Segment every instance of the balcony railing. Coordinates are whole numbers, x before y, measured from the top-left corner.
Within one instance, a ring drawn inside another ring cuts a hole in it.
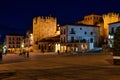
[[[75,34],[75,31],[70,31],[70,34]]]

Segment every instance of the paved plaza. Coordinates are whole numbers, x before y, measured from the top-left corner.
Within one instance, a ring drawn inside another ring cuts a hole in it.
[[[41,53],[30,53],[29,58],[25,56],[20,56],[17,54],[11,54],[3,55],[3,60],[1,61],[0,68],[0,80],[120,80],[120,66],[112,65],[112,55],[110,54],[96,54],[72,55],[61,55],[53,54],[49,55],[46,53],[48,55],[44,55]]]

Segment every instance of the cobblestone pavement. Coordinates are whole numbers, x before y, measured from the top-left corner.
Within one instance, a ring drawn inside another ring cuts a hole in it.
[[[46,55],[34,54],[30,54],[30,57],[28,58],[24,56],[20,56],[16,54],[15,55],[8,55],[4,56],[4,60],[0,65],[0,80],[120,80],[120,66],[118,66],[112,65],[112,55],[110,54],[104,55],[106,54],[98,54],[90,55],[92,54],[84,55]],[[12,61],[10,57],[10,56],[12,56]],[[7,57],[9,56],[9,60]]]

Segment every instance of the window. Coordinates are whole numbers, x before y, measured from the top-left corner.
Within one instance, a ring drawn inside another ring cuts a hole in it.
[[[83,33],[86,35],[87,33],[88,32]]]
[[[14,38],[13,39],[14,41]]]
[[[71,42],[74,42],[74,37],[71,37]]]
[[[9,40],[11,40],[11,37],[9,37]]]
[[[65,41],[65,36],[64,38],[64,43]]]
[[[15,39],[18,40],[18,38]]]
[[[62,34],[62,28],[60,31],[60,34]]]
[[[95,18],[98,20],[98,17]]]
[[[11,48],[10,44],[9,47],[10,48]]]
[[[39,44],[38,49],[41,49],[41,46]]]
[[[89,16],[88,19],[89,21]]]
[[[73,28],[71,28],[70,34],[75,34],[75,32]]]
[[[91,37],[90,42],[93,42],[93,38],[92,39]]]
[[[93,32],[89,33],[92,35],[93,35]]]
[[[46,49],[46,43],[45,45],[45,51]]]
[[[11,42],[8,43],[11,44]]]
[[[92,20],[92,17],[89,18]]]
[[[82,28],[79,29],[82,30]]]
[[[115,33],[114,32],[114,28],[112,26],[111,30],[111,34]]]
[[[64,30],[64,35],[65,33],[65,28]]]
[[[82,42],[86,42],[86,39],[83,39]]]

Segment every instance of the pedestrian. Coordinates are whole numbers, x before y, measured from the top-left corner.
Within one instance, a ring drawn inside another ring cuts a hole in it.
[[[27,52],[27,58],[29,58],[29,52]]]
[[[60,53],[58,49],[58,51],[58,56]]]

